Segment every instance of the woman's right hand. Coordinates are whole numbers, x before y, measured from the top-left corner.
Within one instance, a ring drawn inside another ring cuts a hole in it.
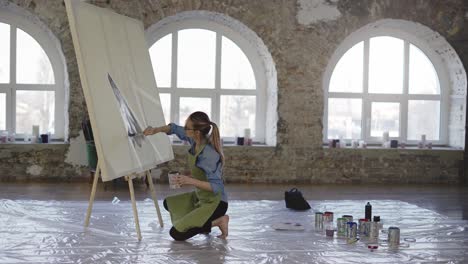
[[[143,133],[145,136],[152,135],[158,132],[157,129],[158,128],[154,128],[150,126],[148,126],[143,132]]]

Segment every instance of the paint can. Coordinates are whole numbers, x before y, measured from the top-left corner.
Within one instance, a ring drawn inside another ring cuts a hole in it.
[[[315,228],[318,229],[323,229],[323,213],[321,212],[316,212],[315,215]]]
[[[323,218],[323,222],[327,223],[328,222],[333,222],[334,215],[333,212],[326,211],[325,213],[324,211]]]
[[[362,229],[360,233],[360,237],[367,237],[369,236],[370,228],[370,224],[371,222],[369,221],[367,221],[362,223]]]
[[[369,221],[367,220],[369,219],[362,218],[360,220],[359,218],[358,225],[358,232],[359,234],[363,234],[365,233],[364,228],[365,230],[364,223]]]
[[[389,227],[388,232],[388,243],[389,247],[398,247],[400,243],[400,229],[397,227]]]
[[[346,235],[345,231],[346,233],[346,219],[342,218],[338,218],[337,221],[337,235],[340,236],[344,236]]]
[[[380,216],[374,216],[373,218],[373,222],[377,222],[380,230],[381,229],[383,228],[383,224],[381,220]]]
[[[326,224],[325,222],[325,226],[326,236],[329,237],[333,237],[334,235],[334,227],[332,222],[327,222]]]
[[[377,241],[379,237],[379,227],[378,222],[369,222],[369,240],[373,241]]]
[[[353,222],[353,216],[351,215],[344,215],[341,217],[347,219],[347,222]]]
[[[346,238],[348,243],[352,243],[357,241],[357,226],[356,222],[347,222],[346,225]]]

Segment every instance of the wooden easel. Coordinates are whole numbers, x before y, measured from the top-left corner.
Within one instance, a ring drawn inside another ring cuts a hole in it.
[[[142,237],[140,228],[138,215],[135,198],[133,184],[133,179],[137,176],[133,175],[125,176],[125,178],[128,182],[131,200],[132,201],[133,213],[135,221],[136,228],[138,240],[141,241]],[[89,226],[89,222],[95,196],[98,179],[100,175],[100,169],[99,160],[98,160],[95,173],[88,207],[85,222],[85,228]],[[150,189],[152,197],[157,213],[159,222],[161,227],[163,227],[163,222],[154,187],[151,175],[149,171],[145,172]]]

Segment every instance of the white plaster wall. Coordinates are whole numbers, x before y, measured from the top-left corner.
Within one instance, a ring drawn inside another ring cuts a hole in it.
[[[83,132],[81,129],[79,136],[75,138],[70,139],[70,146],[68,152],[67,151],[65,162],[72,165],[79,166],[86,166],[88,165],[87,154],[86,143]]]

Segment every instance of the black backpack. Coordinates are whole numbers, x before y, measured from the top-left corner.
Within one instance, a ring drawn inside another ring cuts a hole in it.
[[[296,188],[293,188],[289,191],[285,191],[285,197],[286,207],[295,210],[307,210],[311,208],[308,202],[303,197],[301,192]]]

